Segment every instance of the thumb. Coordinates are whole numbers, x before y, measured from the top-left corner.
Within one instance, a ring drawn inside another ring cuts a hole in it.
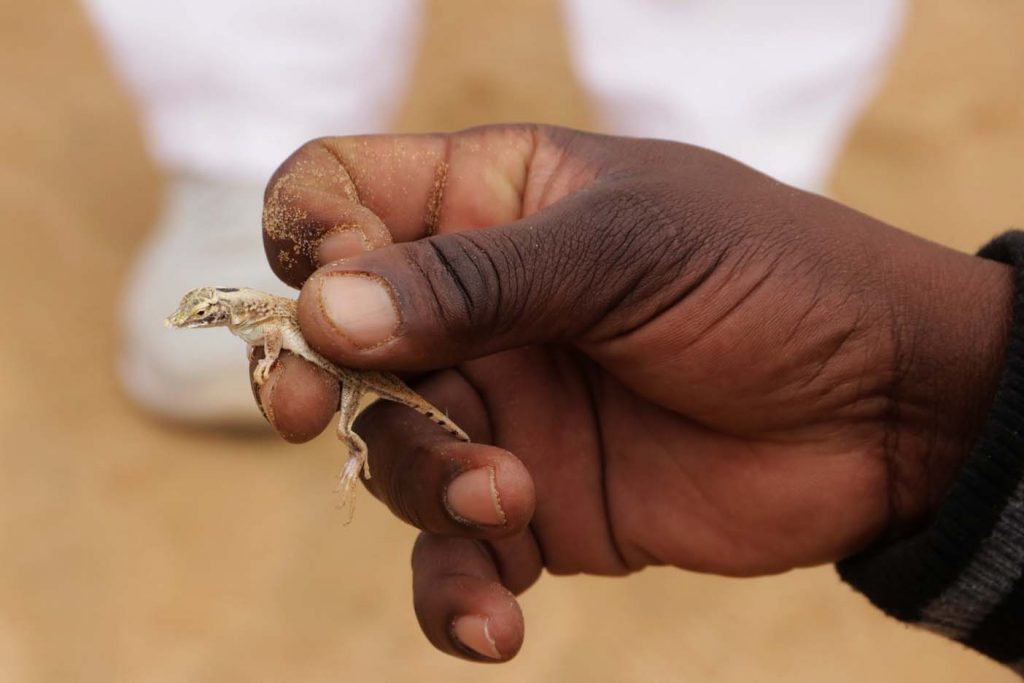
[[[310,276],[299,298],[299,319],[305,336],[316,349],[335,362],[356,367],[419,370],[441,367],[499,351],[536,343],[594,341],[623,334],[653,318],[680,294],[672,284],[685,269],[681,229],[643,193],[614,185],[583,190],[516,223],[448,234],[388,246],[325,266]]]

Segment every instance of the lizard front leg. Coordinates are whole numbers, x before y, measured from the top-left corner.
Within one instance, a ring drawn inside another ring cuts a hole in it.
[[[280,330],[275,327],[268,327],[264,332],[263,343],[264,353],[264,357],[258,361],[253,373],[253,380],[257,387],[261,386],[266,382],[269,377],[270,370],[280,355],[283,344],[283,336]]]

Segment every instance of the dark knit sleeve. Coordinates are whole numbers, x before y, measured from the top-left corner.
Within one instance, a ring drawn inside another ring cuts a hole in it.
[[[837,563],[840,576],[891,616],[950,637],[1024,673],[1024,232],[1014,231],[1001,235],[978,253],[982,257],[1010,264],[1015,270],[1013,317],[1004,366],[994,402],[979,438],[928,528],[914,536],[873,548]]]

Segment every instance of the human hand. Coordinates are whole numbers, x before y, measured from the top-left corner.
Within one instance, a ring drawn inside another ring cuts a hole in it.
[[[675,143],[605,137],[537,126],[484,127],[451,135],[333,138],[310,142],[285,162],[268,185],[263,233],[271,266],[288,283],[302,287],[298,312],[307,341],[341,366],[423,373],[413,387],[450,414],[477,442],[463,445],[405,408],[378,404],[357,424],[371,451],[369,489],[400,517],[424,530],[413,553],[416,613],[429,640],[446,652],[508,660],[522,644],[522,617],[513,598],[542,572],[624,574],[655,563],[731,575],[757,575],[836,560],[887,534],[902,534],[922,524],[956,472],[995,388],[1012,286],[1007,268],[920,240],[826,199],[795,190],[710,151]],[[294,356],[277,365],[258,396],[278,431],[299,442],[327,427],[338,395]]]

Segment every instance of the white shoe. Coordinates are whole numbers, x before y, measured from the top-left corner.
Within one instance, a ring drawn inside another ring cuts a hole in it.
[[[176,330],[164,328],[162,320],[173,310],[186,290],[200,286],[246,286],[295,297],[295,293],[274,276],[265,258],[261,236],[263,185],[252,183],[233,184],[204,178],[179,176],[169,180],[161,215],[154,233],[138,255],[124,292],[122,314],[122,344],[119,361],[120,377],[126,392],[139,406],[161,417],[197,425],[251,428],[265,424],[250,392],[245,343],[224,330]]]

